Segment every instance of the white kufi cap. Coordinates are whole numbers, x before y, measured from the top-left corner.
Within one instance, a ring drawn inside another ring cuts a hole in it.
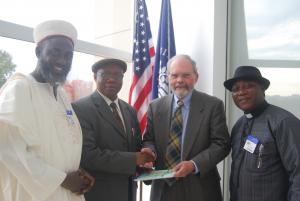
[[[46,21],[38,25],[37,26],[34,30],[33,36],[34,38],[34,40],[37,44],[46,39],[50,37],[57,36],[63,36],[69,38],[75,45],[75,43],[77,39],[77,32],[75,27],[70,23],[65,21],[59,20],[49,20],[51,21]]]

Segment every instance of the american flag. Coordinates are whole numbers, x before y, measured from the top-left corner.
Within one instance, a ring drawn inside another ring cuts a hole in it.
[[[169,59],[173,57],[176,53],[174,34],[172,16],[171,9],[170,0],[162,0],[161,9],[160,23],[158,36],[156,53],[153,78],[152,95],[153,99],[167,95],[169,92],[169,85],[167,77],[167,63]]]
[[[135,18],[136,16],[135,29],[134,39],[133,54],[133,70],[134,74],[129,96],[129,103],[136,109],[139,122],[140,122],[141,131],[143,134],[146,126],[146,114],[148,106],[151,100],[152,80],[155,51],[152,41],[152,37],[146,4],[144,0],[137,0],[136,5]]]

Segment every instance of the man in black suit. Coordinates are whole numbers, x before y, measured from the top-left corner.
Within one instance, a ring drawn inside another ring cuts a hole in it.
[[[132,179],[136,172],[136,167],[145,163],[153,161],[154,157],[149,149],[144,149],[140,152],[141,146],[141,135],[136,112],[129,104],[118,98],[118,93],[122,87],[123,77],[127,67],[126,62],[116,59],[104,59],[95,63],[92,67],[97,88],[95,92],[89,96],[77,101],[73,103],[73,107],[79,119],[83,132],[83,145],[81,165],[95,177],[95,184],[91,191],[85,194],[86,201],[136,201],[136,184]]]
[[[232,94],[232,98],[237,107],[243,111],[244,113],[235,124],[231,131],[232,145],[232,160],[230,182],[230,201],[295,201],[300,199],[300,164],[299,160],[300,156],[300,139],[299,135],[300,127],[300,120],[291,113],[277,106],[268,103],[265,99],[265,91],[270,86],[270,81],[262,76],[259,70],[253,66],[241,66],[236,69],[233,77],[225,81],[224,85]]]

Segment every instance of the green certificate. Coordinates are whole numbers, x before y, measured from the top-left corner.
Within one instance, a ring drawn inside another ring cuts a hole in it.
[[[139,176],[138,177],[133,180],[135,181],[139,181],[150,180],[163,179],[170,178],[174,177],[174,172],[170,169],[166,169],[168,170],[154,170],[148,173],[144,173]]]

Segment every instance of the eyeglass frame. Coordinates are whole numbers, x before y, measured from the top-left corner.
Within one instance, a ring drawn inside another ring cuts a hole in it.
[[[119,81],[122,81],[124,76],[124,73],[118,74],[113,74],[108,72],[104,72],[99,70],[97,73],[97,76],[99,76],[103,79],[105,80],[112,79]]]

